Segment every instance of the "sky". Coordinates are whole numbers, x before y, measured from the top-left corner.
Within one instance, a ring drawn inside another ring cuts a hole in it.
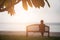
[[[36,8],[35,9],[34,5],[32,9],[29,5],[28,8],[28,10],[27,11],[23,9],[25,8],[22,7],[22,2],[19,3],[15,5],[15,9],[14,7],[16,13],[14,14],[16,15],[11,16],[10,13],[9,15],[7,11],[3,12],[0,12],[0,23],[39,23],[41,21],[39,20],[44,20],[46,24],[47,23],[60,23],[60,3],[59,5],[60,1],[60,0],[48,0],[50,4],[51,7],[49,8],[47,4],[46,4],[44,8],[41,7],[40,9]],[[23,28],[19,27],[3,27],[5,26],[1,27],[3,25],[0,25],[0,30],[12,30],[10,29],[15,30],[21,30],[18,28],[22,28],[20,29],[23,30],[25,29],[25,27],[21,27]],[[57,29],[58,31],[59,26]],[[6,26],[7,26],[7,25],[6,24]],[[52,27],[52,29],[53,29],[53,28]],[[55,29],[55,31],[56,31],[56,30]]]
[[[43,19],[46,23],[60,23],[60,17],[59,19],[60,15],[60,5],[59,4],[60,0],[48,0],[50,4],[51,7],[49,8],[47,4],[46,4],[44,8],[41,7],[40,9],[36,8],[32,7],[34,8],[32,8],[28,6],[28,10],[27,11],[23,9],[22,4],[22,2],[21,2],[16,5],[15,6],[15,13],[16,11],[15,15],[11,16],[9,16],[11,15],[7,13],[9,12],[4,11],[6,12],[0,12],[0,23],[7,23],[5,22],[12,23],[28,23],[37,22],[37,23],[41,20]]]

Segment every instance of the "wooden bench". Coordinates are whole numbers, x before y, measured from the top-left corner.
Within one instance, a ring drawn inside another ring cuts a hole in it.
[[[39,29],[39,24],[34,24],[26,26],[26,35],[28,38],[28,32],[40,32],[38,28],[38,30],[33,30],[35,29],[38,27]],[[48,33],[48,38],[49,36],[49,29],[50,31],[49,26],[46,26],[45,29],[44,33]],[[36,28],[34,28],[35,26]],[[31,31],[31,29],[32,29],[32,30]]]

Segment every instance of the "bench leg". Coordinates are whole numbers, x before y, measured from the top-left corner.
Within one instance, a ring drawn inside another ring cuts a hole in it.
[[[44,36],[44,33],[41,33],[42,37]]]
[[[48,36],[49,38],[50,34],[48,31]]]
[[[26,27],[26,37],[28,37],[28,27]]]
[[[26,32],[26,37],[28,37],[28,32]]]

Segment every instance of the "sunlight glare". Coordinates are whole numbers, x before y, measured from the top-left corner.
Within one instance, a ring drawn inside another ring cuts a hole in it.
[[[29,11],[24,10],[23,6],[22,8],[22,3],[21,2],[16,5],[15,6],[15,11],[16,13],[13,17],[14,21],[20,23],[22,23],[23,24],[21,28],[20,26],[18,29],[22,31],[25,31],[26,29],[26,25],[24,25],[25,24],[31,22],[29,21],[33,21],[30,19],[33,19],[33,14],[30,14],[30,6],[28,10]],[[31,17],[31,15],[32,15],[32,16]],[[21,29],[19,29],[19,28],[20,28]]]

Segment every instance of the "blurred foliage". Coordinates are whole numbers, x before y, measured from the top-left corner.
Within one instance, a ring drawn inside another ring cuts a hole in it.
[[[15,5],[20,2],[22,2],[22,5],[25,10],[28,10],[28,5],[31,7],[33,7],[33,4],[35,8],[36,8],[44,7],[45,5],[45,1],[47,3],[50,8],[50,5],[48,1],[46,0],[0,0],[0,12],[9,11],[7,12],[11,15],[14,15],[15,11],[14,9],[14,5]]]

